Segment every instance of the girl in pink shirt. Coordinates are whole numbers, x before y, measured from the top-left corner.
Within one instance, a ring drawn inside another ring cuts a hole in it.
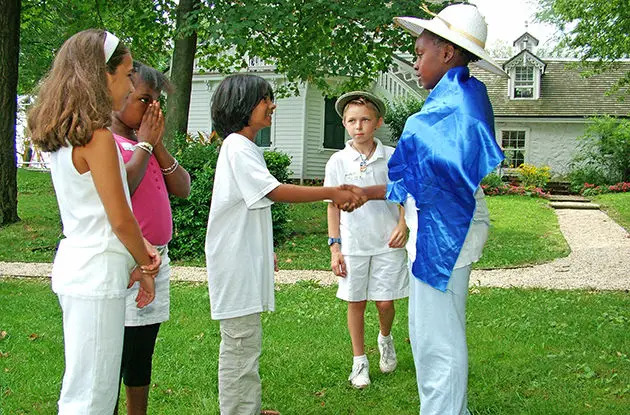
[[[162,73],[139,62],[134,62],[133,80],[135,91],[128,96],[121,110],[113,112],[112,131],[125,163],[133,211],[144,237],[159,249],[163,262],[155,281],[155,301],[143,310],[133,306],[131,299],[137,289],[135,285],[128,290],[125,320],[125,329],[121,373],[121,377],[126,386],[127,408],[128,414],[146,414],[147,410],[153,353],[160,324],[169,319],[169,287],[170,269],[167,245],[172,236],[172,218],[169,194],[186,198],[190,191],[190,178],[187,172],[167,150],[163,144],[164,120],[158,99],[162,91],[171,89],[170,83]]]

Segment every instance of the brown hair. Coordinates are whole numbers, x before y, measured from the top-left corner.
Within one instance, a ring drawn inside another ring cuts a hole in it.
[[[378,118],[382,117],[382,114],[381,114],[379,109],[378,108],[373,102],[369,100],[364,97],[359,97],[357,98],[352,100],[346,103],[344,107],[343,112],[344,118],[347,108],[351,105],[366,106],[374,111]]]
[[[66,41],[59,50],[48,74],[43,78],[36,93],[37,97],[28,114],[28,127],[33,143],[42,150],[51,152],[69,144],[73,146],[82,146],[90,142],[94,130],[111,126],[112,99],[107,84],[106,73],[113,74],[129,51],[120,41],[108,62],[105,62],[104,43],[106,34],[104,30],[88,29],[75,34]]]

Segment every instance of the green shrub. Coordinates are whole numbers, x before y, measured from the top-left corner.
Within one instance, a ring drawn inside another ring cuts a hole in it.
[[[572,192],[577,193],[581,192],[585,184],[592,184],[596,186],[602,186],[613,182],[613,180],[609,178],[606,172],[596,166],[590,166],[586,165],[578,168],[574,168],[569,174],[570,187]]]
[[[496,189],[503,186],[505,184],[502,179],[501,176],[496,173],[490,173],[486,177],[485,176],[481,182],[482,187],[485,189]]]
[[[551,177],[550,170],[550,166],[544,166],[539,168],[531,164],[524,163],[520,165],[517,169],[521,182],[522,186],[526,188],[536,188],[545,189]]]
[[[571,179],[573,190],[579,190],[585,183],[589,183],[598,185],[611,184],[630,181],[630,120],[605,116],[591,119],[592,123],[588,125],[585,133],[580,139],[578,150],[574,156],[571,163],[572,172]]]
[[[173,239],[169,245],[169,255],[172,259],[193,258],[198,258],[204,255],[206,229],[214,180],[214,175],[220,147],[220,140],[215,136],[207,137],[200,133],[196,138],[189,135],[177,135],[173,141],[173,154],[184,168],[188,171],[191,177],[191,189],[190,196],[186,199],[171,197],[171,203],[173,215]],[[265,151],[264,156],[270,172],[281,182],[287,182],[290,173],[288,169],[290,162],[289,156],[283,153],[272,151]],[[276,203],[271,207],[275,242],[280,240],[288,235],[287,226],[288,205],[281,203]]]
[[[191,177],[191,191],[189,197],[185,199],[172,196],[171,203],[173,218],[173,238],[169,245],[169,256],[173,259],[180,259],[188,257],[204,257],[205,238],[216,163],[218,158],[220,142],[216,140],[212,140],[200,134],[197,138],[181,134],[177,134],[173,141],[173,154],[179,162],[189,173]]]
[[[390,137],[393,143],[397,143],[402,134],[407,119],[412,115],[420,111],[424,102],[413,97],[402,100],[391,102],[387,101],[387,111],[384,120],[391,132]]]
[[[289,176],[291,172],[288,168],[291,162],[291,158],[287,154],[276,151],[265,151],[264,156],[267,166],[271,174],[279,181],[283,183],[289,182]],[[287,225],[289,204],[285,203],[274,203],[271,208],[273,227],[274,244],[277,244],[285,239],[290,232]]]

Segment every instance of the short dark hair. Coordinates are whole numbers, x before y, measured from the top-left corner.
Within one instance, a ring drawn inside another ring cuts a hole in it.
[[[151,89],[160,93],[163,91],[170,94],[173,90],[172,85],[166,76],[161,72],[156,69],[138,61],[133,61],[133,68],[136,76],[142,81],[148,85]]]
[[[211,108],[211,115],[214,129],[220,137],[224,138],[232,133],[240,131],[249,124],[249,120],[254,109],[261,101],[267,98],[274,100],[272,87],[266,80],[256,75],[242,74],[235,74],[227,77],[220,83],[213,94]]]
[[[456,52],[458,52],[466,61],[466,63],[475,62],[481,59],[479,57],[465,49],[442,37],[432,32],[428,31],[426,32],[432,36],[434,44],[438,45],[446,43],[452,45]]]

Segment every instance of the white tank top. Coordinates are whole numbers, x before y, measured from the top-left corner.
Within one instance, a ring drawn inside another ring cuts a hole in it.
[[[51,154],[51,175],[57,198],[65,238],[60,242],[53,265],[52,276],[52,289],[57,294],[88,298],[112,298],[125,296],[130,273],[135,263],[132,256],[113,232],[102,203],[94,185],[90,171],[80,175],[72,161],[72,146],[63,147]],[[131,205],[123,159],[117,149],[121,175],[127,203]]]

